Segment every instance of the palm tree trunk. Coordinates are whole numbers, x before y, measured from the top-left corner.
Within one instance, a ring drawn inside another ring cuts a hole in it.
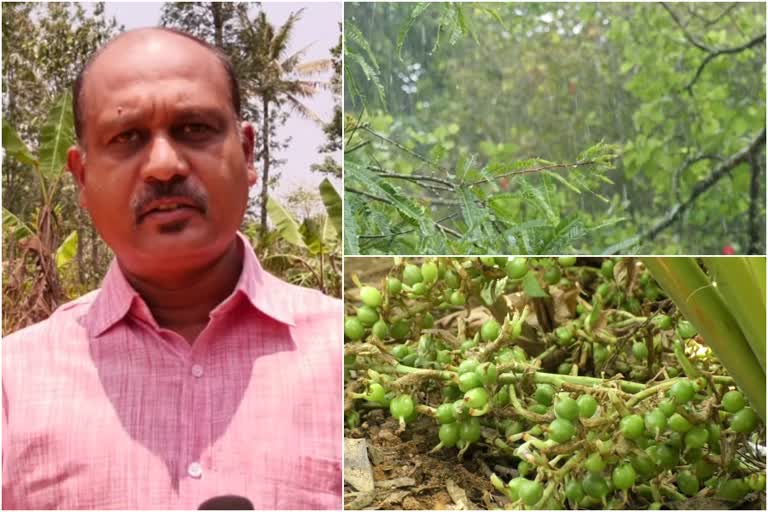
[[[220,3],[216,2],[209,3],[213,19],[214,31],[214,37],[215,45],[219,48],[223,48],[223,32],[222,25],[223,27],[222,10],[221,12],[222,7]]]
[[[267,206],[268,192],[269,170],[270,157],[269,152],[269,135],[270,131],[269,120],[269,102],[268,98],[262,97],[263,109],[263,126],[262,131],[263,143],[263,162],[262,181],[261,204],[261,216],[260,220],[261,228],[260,239],[263,240],[267,232]]]

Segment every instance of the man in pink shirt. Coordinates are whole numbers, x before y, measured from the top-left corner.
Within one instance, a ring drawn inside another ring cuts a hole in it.
[[[118,36],[91,58],[75,85],[75,126],[79,144],[68,151],[68,167],[78,184],[80,204],[88,210],[99,233],[116,255],[101,288],[59,308],[49,319],[4,338],[2,390],[2,504],[4,509],[196,509],[208,499],[231,494],[249,500],[256,509],[341,509],[341,473],[342,303],[318,292],[289,285],[262,270],[248,242],[237,233],[256,174],[253,163],[254,128],[241,121],[238,82],[226,57],[200,40],[166,29],[143,29]]]

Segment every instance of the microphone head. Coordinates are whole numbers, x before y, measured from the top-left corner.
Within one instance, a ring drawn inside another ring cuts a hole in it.
[[[254,507],[251,501],[244,497],[235,495],[224,495],[211,498],[202,503],[198,508],[198,510],[254,510]]]

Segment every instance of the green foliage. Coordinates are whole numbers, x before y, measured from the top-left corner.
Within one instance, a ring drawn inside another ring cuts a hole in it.
[[[59,303],[96,287],[104,275],[110,258],[109,250],[96,233],[88,217],[79,209],[74,183],[63,171],[67,147],[73,143],[71,99],[68,92],[83,63],[93,51],[122,29],[113,18],[105,16],[103,3],[95,3],[88,11],[78,3],[7,3],[2,6],[2,24],[3,146],[6,157],[2,161],[3,199],[3,261],[4,265],[3,308],[4,332],[9,332],[46,317]],[[73,248],[77,249],[72,259],[76,264],[57,269],[56,254]],[[72,244],[73,232],[77,232],[78,242]]]
[[[62,94],[42,127],[40,137],[40,164],[39,168],[42,175],[47,181],[63,173],[67,150],[74,142],[72,102],[71,92],[67,91]]]
[[[280,236],[288,242],[299,247],[305,247],[303,239],[299,230],[299,225],[296,221],[286,209],[280,205],[277,201],[270,197],[267,202],[267,210],[270,217],[275,225],[275,229],[279,232]]]
[[[2,146],[5,151],[6,155],[16,159],[21,163],[26,165],[37,166],[39,165],[38,161],[34,158],[25,144],[20,138],[15,130],[6,119],[2,119]]]
[[[46,317],[65,298],[60,284],[58,271],[64,268],[76,256],[79,245],[77,229],[72,231],[59,245],[60,235],[55,229],[64,207],[54,203],[54,197],[61,187],[66,150],[73,142],[71,97],[67,91],[55,104],[40,131],[38,157],[30,154],[12,126],[4,119],[4,143],[8,143],[7,153],[32,169],[30,175],[36,175],[38,196],[35,202],[40,205],[34,210],[31,222],[26,222],[3,206],[3,230],[9,247],[22,253],[14,265],[15,270],[10,283],[3,288],[4,297],[9,305],[4,311],[4,329],[8,332]]]
[[[346,162],[386,170],[387,174],[428,175],[444,179],[476,181],[496,177],[495,184],[514,196],[495,201],[514,222],[502,242],[478,231],[475,235],[488,247],[546,248],[545,224],[551,233],[570,232],[574,236],[570,245],[562,239],[550,247],[565,247],[567,252],[719,253],[728,244],[738,252],[765,252],[764,141],[760,132],[765,128],[765,13],[762,4],[349,4],[346,6],[345,19],[356,26],[353,44],[348,46],[378,72],[375,80],[355,65],[346,70]],[[400,244],[389,235],[411,226],[400,215],[378,203],[352,201],[361,253],[392,252]],[[402,192],[417,199],[435,221],[454,212],[443,203],[454,201],[454,209],[464,211],[446,221],[448,227],[461,232],[466,228],[458,218],[469,212],[455,192],[423,190],[402,178],[396,179]],[[584,153],[587,147],[607,158],[593,166],[546,169],[547,162],[570,164],[594,158]],[[413,232],[401,235],[402,249],[415,252],[423,235]],[[493,179],[472,188],[479,205],[497,191],[489,191]],[[456,250],[480,251],[475,242],[450,238]],[[515,169],[543,168],[528,175],[501,176]],[[731,160],[746,148],[751,156]],[[378,85],[385,85],[382,100]]]
[[[342,204],[340,196],[326,178],[319,188],[327,212],[323,215],[307,217],[300,222],[285,208],[270,196],[267,206],[270,218],[275,225],[273,232],[261,237],[262,241],[258,248],[261,260],[268,270],[277,273],[290,282],[301,285],[318,288],[325,293],[339,296],[341,287],[340,274],[337,269],[341,261],[341,255],[339,242]],[[246,227],[245,232],[254,241],[258,235],[257,231]],[[289,254],[282,246],[283,241],[294,248]]]
[[[60,270],[69,264],[76,255],[78,243],[78,235],[77,231],[72,231],[56,250],[55,256],[57,268]]]
[[[443,253],[522,253],[571,252],[576,243],[586,240],[599,229],[623,219],[617,218],[602,226],[588,226],[586,219],[569,209],[566,194],[587,192],[605,201],[595,190],[611,169],[618,147],[601,142],[582,152],[574,163],[559,163],[538,159],[515,161],[496,159],[479,168],[471,156],[460,160],[453,172],[441,177],[439,173],[414,172],[416,159],[438,169],[439,165],[403,147],[365,125],[352,133],[350,145],[359,148],[346,153],[346,190],[353,199],[350,203],[351,214],[345,217],[348,240],[364,252]],[[405,153],[406,160],[394,160],[397,173],[379,166],[392,146],[395,152]],[[432,139],[438,141],[451,131],[438,131]],[[366,133],[374,136],[364,145],[360,142]],[[355,196],[374,201],[354,202]],[[563,190],[557,190],[555,183],[564,185]],[[443,147],[438,153],[449,151]],[[560,173],[567,170],[567,178]]]
[[[331,224],[338,234],[342,234],[342,201],[340,196],[328,179],[324,179],[321,183],[319,189],[321,197],[327,211],[327,214]]]

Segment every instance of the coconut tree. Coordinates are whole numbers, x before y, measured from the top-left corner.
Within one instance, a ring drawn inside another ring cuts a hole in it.
[[[261,151],[256,157],[262,161],[262,183],[260,211],[260,218],[262,237],[267,230],[267,205],[270,164],[270,153],[271,113],[272,109],[291,108],[303,116],[322,124],[323,120],[303,102],[313,96],[321,89],[327,89],[331,86],[326,82],[315,79],[315,74],[332,69],[332,59],[323,59],[311,61],[303,61],[306,52],[311,45],[289,54],[289,45],[292,34],[302,14],[303,9],[291,14],[283,25],[277,28],[268,21],[265,11],[261,11],[253,21],[242,13],[240,17],[243,28],[242,40],[244,51],[241,58],[248,63],[243,68],[245,72],[241,78],[245,95],[251,101],[258,101],[261,115]]]

